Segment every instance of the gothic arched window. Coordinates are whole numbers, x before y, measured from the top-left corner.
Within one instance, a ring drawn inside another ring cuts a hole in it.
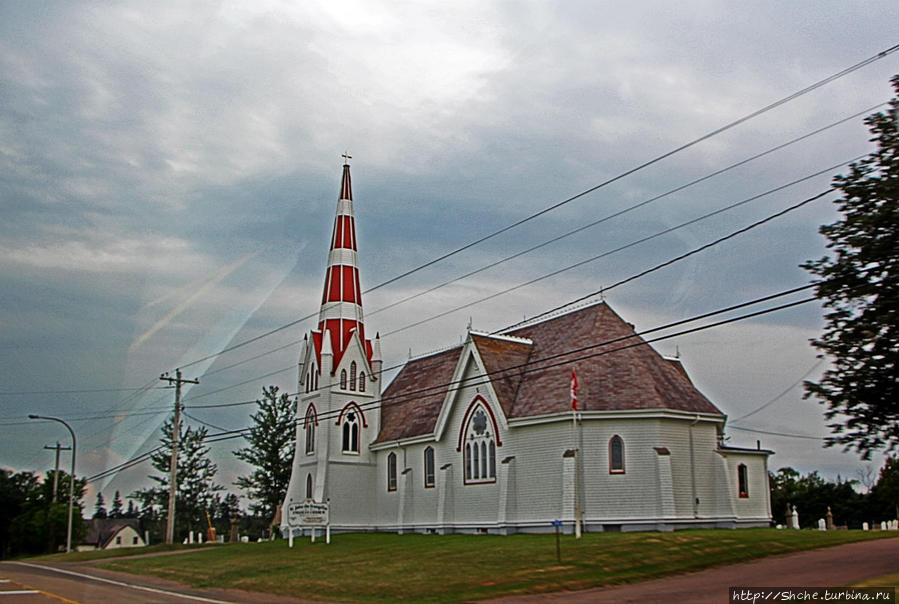
[[[339,385],[340,389],[345,390],[346,390],[347,386],[347,373],[345,369],[341,370],[340,377]]]
[[[748,498],[748,475],[747,466],[741,463],[737,466],[738,482],[738,494],[740,498]]]
[[[313,499],[313,479],[311,473],[308,473],[306,479],[306,499]]]
[[[474,409],[465,428],[465,444],[464,451],[465,483],[471,483],[494,482],[496,478],[496,435],[492,432],[493,424],[483,403],[479,403]]]
[[[397,487],[397,457],[395,453],[390,453],[387,458],[387,487],[388,491],[395,491]]]
[[[609,440],[609,473],[625,473],[624,448],[622,437],[615,435]]]
[[[314,408],[311,404],[306,413],[304,426],[305,436],[305,453],[308,455],[314,453],[315,443],[315,428],[316,418]]]
[[[426,488],[435,486],[435,456],[433,447],[429,446],[424,449],[424,485]]]
[[[356,390],[356,383],[357,365],[355,361],[353,361],[350,366],[349,381],[349,388],[352,392]]]
[[[358,388],[360,392],[365,392],[366,390],[365,376],[365,372],[360,372],[359,379],[359,388]]]
[[[347,411],[343,419],[342,436],[342,451],[345,453],[359,453],[359,420],[356,411]]]

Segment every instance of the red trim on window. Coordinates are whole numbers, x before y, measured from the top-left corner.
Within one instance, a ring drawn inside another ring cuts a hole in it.
[[[469,405],[464,415],[457,445],[457,452],[462,452],[462,445],[464,441],[467,426],[472,410],[478,403],[482,403],[487,410],[494,429],[495,438],[497,447],[502,446],[497,422],[493,410],[487,401],[481,395],[477,395]]]
[[[368,426],[364,413],[360,406],[353,400],[345,405],[341,411],[335,425],[340,425],[347,410],[352,407],[358,412],[362,419],[362,425],[367,428]]]
[[[318,427],[319,423],[317,416],[317,410],[314,403],[310,403],[307,408],[306,413],[304,417],[304,430],[308,422],[309,415],[310,409],[312,412],[314,425]]]

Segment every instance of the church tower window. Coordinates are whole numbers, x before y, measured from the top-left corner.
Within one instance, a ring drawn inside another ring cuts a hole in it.
[[[424,449],[424,486],[427,488],[435,486],[435,455],[433,447],[429,446]]]
[[[342,452],[359,454],[359,423],[356,411],[348,411],[343,419],[342,436]]]
[[[464,463],[466,484],[476,483],[495,482],[496,476],[496,445],[495,441],[496,435],[491,432],[493,425],[483,404],[479,404],[470,415],[465,431]]]
[[[355,361],[353,361],[350,366],[349,381],[349,388],[352,392],[356,390],[356,383],[357,365]]]
[[[387,487],[388,491],[395,491],[397,488],[397,468],[396,453],[390,453],[387,458]]]
[[[306,479],[306,499],[313,499],[313,479],[311,473],[308,473]]]
[[[364,372],[360,372],[359,379],[359,391],[361,392],[365,392],[366,390],[365,377],[365,373]]]
[[[739,498],[748,498],[748,475],[747,466],[741,463],[737,467]]]
[[[345,390],[347,389],[347,373],[345,369],[341,370],[339,383],[340,389]]]
[[[305,453],[309,455],[313,454],[315,449],[315,426],[316,420],[314,408],[310,405],[306,413],[304,426],[305,436]]]
[[[610,440],[609,445],[609,472],[622,474],[625,473],[624,450],[624,446],[622,438],[615,434]]]

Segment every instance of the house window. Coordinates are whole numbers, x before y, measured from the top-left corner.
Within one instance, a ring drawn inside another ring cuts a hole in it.
[[[357,365],[355,361],[353,361],[350,366],[349,383],[349,387],[351,391],[356,391],[356,383]]]
[[[348,411],[343,419],[342,436],[342,451],[345,453],[354,453],[358,454],[359,450],[359,420],[356,412],[352,411]]]
[[[135,535],[132,539],[132,544],[134,545],[138,545],[138,539],[140,539],[136,536]]]
[[[465,461],[465,483],[472,483],[495,482],[496,474],[496,464],[495,459],[496,453],[495,436],[491,431],[492,424],[483,405],[478,405],[471,415],[465,430],[465,445],[464,449]]]
[[[122,543],[122,537],[120,536],[116,536],[116,545],[121,545]]]
[[[313,479],[311,473],[308,472],[306,480],[306,498],[311,500],[313,497]]]
[[[748,498],[748,485],[747,466],[741,463],[737,466],[738,482],[739,498]]]
[[[388,491],[395,491],[397,487],[397,478],[396,453],[390,453],[387,458],[387,485]]]
[[[305,429],[305,453],[309,455],[314,453],[315,445],[315,423],[316,419],[314,409],[311,404],[307,411],[305,418],[304,431]]]
[[[429,446],[424,449],[424,485],[426,488],[435,486],[435,456],[433,447]]]
[[[347,373],[345,369],[341,370],[340,379],[339,386],[340,384],[340,389],[346,390],[347,386]]]
[[[609,446],[609,473],[625,473],[624,450],[623,441],[620,436],[616,435],[610,439]]]
[[[365,377],[365,373],[364,372],[360,372],[359,379],[359,391],[361,392],[365,392],[366,390]]]

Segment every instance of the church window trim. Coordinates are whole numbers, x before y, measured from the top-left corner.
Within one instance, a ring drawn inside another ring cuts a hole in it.
[[[366,385],[365,380],[366,375],[364,371],[362,371],[359,375],[359,392],[365,393],[366,389]]]
[[[392,452],[387,456],[387,491],[397,491],[397,458],[396,453]]]
[[[342,391],[347,389],[347,371],[344,369],[342,369],[340,374],[339,383],[339,387]]]
[[[349,390],[355,391],[357,387],[357,380],[356,382],[357,374],[357,365],[355,361],[352,361],[350,365],[349,378]]]
[[[609,474],[626,474],[625,457],[625,449],[623,440],[620,436],[616,434],[609,441]]]
[[[425,448],[423,456],[424,458],[424,470],[423,474],[424,478],[424,488],[431,488],[435,487],[436,464],[435,459],[435,452],[433,446],[429,446]]]
[[[310,404],[307,409],[304,421],[305,445],[305,451],[306,455],[313,455],[315,451],[315,430],[318,423],[317,414],[314,404]]]
[[[748,485],[748,469],[746,465],[741,463],[737,466],[738,486],[738,494],[739,498],[749,498]]]
[[[501,445],[498,433],[498,426],[491,408],[483,397],[477,395],[465,413],[460,434],[460,442],[459,451],[463,454],[464,484],[488,484],[496,482],[496,448]],[[463,439],[465,442],[464,447],[460,446]]]

